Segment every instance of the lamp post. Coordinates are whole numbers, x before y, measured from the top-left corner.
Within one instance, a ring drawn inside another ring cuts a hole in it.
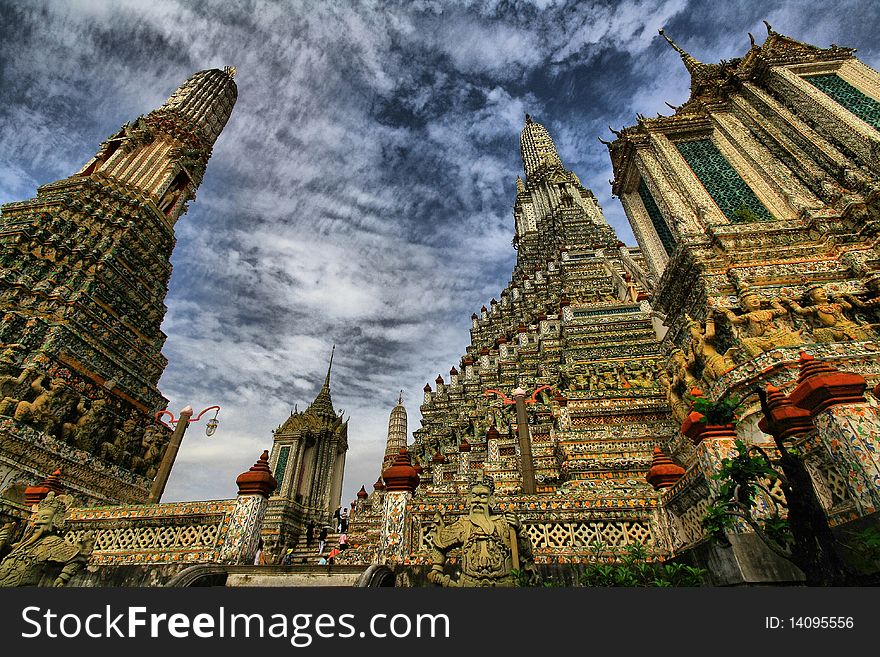
[[[511,399],[501,392],[493,389],[486,389],[485,395],[495,394],[501,397],[504,405],[516,404],[516,409],[521,461],[522,489],[524,494],[534,494],[536,490],[534,466],[525,404],[534,404],[537,400],[537,395],[541,390],[553,388],[548,385],[542,385],[534,390],[530,398],[526,400],[527,391],[519,386],[512,392],[514,399]]]
[[[175,419],[172,413],[166,410],[156,413],[155,420],[168,428],[174,425],[173,431],[156,476],[152,485],[148,503],[153,504],[159,503],[169,477],[186,429],[191,422],[196,422],[208,411],[215,410],[214,417],[209,420],[206,425],[206,434],[209,438],[215,433],[220,420],[216,419],[220,409],[219,405],[211,406],[204,409],[193,419],[194,410],[188,405],[181,410],[179,419]],[[164,415],[169,415],[170,419],[167,424],[160,419]]]

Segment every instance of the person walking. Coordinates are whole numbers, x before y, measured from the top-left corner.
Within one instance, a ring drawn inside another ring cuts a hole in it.
[[[265,558],[264,553],[263,542],[261,538],[258,543],[258,547],[253,563],[255,565],[265,565]]]
[[[334,511],[333,517],[335,522],[333,527],[337,530],[339,529],[341,521],[341,506]]]
[[[319,554],[323,554],[324,549],[328,533],[328,527],[324,526],[326,527],[322,527],[318,540]]]
[[[348,546],[348,539],[346,533],[342,533],[339,537],[338,542],[338,547],[340,551],[344,551]]]
[[[314,535],[315,523],[313,519],[310,519],[307,526],[306,533],[306,547],[310,548],[311,544],[314,539]]]
[[[341,511],[340,516],[340,531],[343,533],[347,533],[348,528],[349,516],[349,510],[346,508]]]

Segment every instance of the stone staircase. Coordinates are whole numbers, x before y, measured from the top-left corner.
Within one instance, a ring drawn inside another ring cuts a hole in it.
[[[318,553],[318,539],[317,532],[310,546],[306,547],[306,540],[304,534],[293,550],[293,554],[292,565],[316,565],[322,555],[326,557],[333,548],[338,546],[338,540],[341,533],[333,531],[328,533],[324,548],[323,555]]]

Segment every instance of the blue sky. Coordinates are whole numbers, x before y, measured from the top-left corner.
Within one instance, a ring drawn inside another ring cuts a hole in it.
[[[660,26],[695,57],[708,63],[743,55],[749,47],[748,31],[762,42],[766,18],[777,31],[822,47],[835,43],[858,48],[858,57],[876,69],[880,64],[876,33],[880,11],[875,1],[690,2],[683,0],[600,2],[235,2],[61,0],[53,2],[0,2],[0,203],[31,198],[37,186],[73,174],[120,125],[159,106],[191,73],[204,69],[236,65],[239,100],[216,146],[197,199],[178,223],[166,322],[168,367],[159,385],[175,415],[184,406],[222,405],[220,430],[209,440],[196,424],[187,434],[164,499],[231,498],[236,475],[251,465],[296,404],[304,409],[320,388],[332,344],[337,345],[332,378],[333,403],[352,419],[343,503],[376,480],[390,411],[402,389],[412,432],[418,425],[422,386],[458,363],[468,342],[469,316],[499,293],[509,279],[515,253],[511,247],[515,175],[521,172],[518,138],[526,111],[551,131],[565,164],[595,193],[622,240],[635,243],[618,201],[610,196],[611,162],[597,137],[609,138],[608,126],[633,125],[637,111],[650,117],[686,100],[689,80],[679,58],[656,33]]]

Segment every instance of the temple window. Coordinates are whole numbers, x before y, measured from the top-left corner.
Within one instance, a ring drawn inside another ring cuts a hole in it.
[[[184,190],[190,181],[188,176],[185,171],[181,170],[176,175],[164,193],[158,205],[160,211],[170,215]]]
[[[757,221],[771,221],[775,219],[710,139],[700,139],[689,141],[677,142],[675,146],[718,207],[731,223],[749,223]]]
[[[876,129],[880,129],[880,102],[860,91],[838,75],[832,73],[819,75],[805,76],[805,80],[856,116]]]
[[[82,176],[88,176],[98,169],[103,164],[108,161],[113,154],[117,151],[123,141],[119,139],[114,139],[109,141],[104,149],[98,153],[93,162],[79,175]]]
[[[289,446],[285,446],[280,449],[274,473],[274,477],[278,483],[279,489],[283,483],[286,466],[289,456],[290,448]]]
[[[642,179],[639,185],[638,192],[644,206],[660,241],[667,255],[671,255],[674,251],[676,246],[676,242],[669,229],[644,179]]]

